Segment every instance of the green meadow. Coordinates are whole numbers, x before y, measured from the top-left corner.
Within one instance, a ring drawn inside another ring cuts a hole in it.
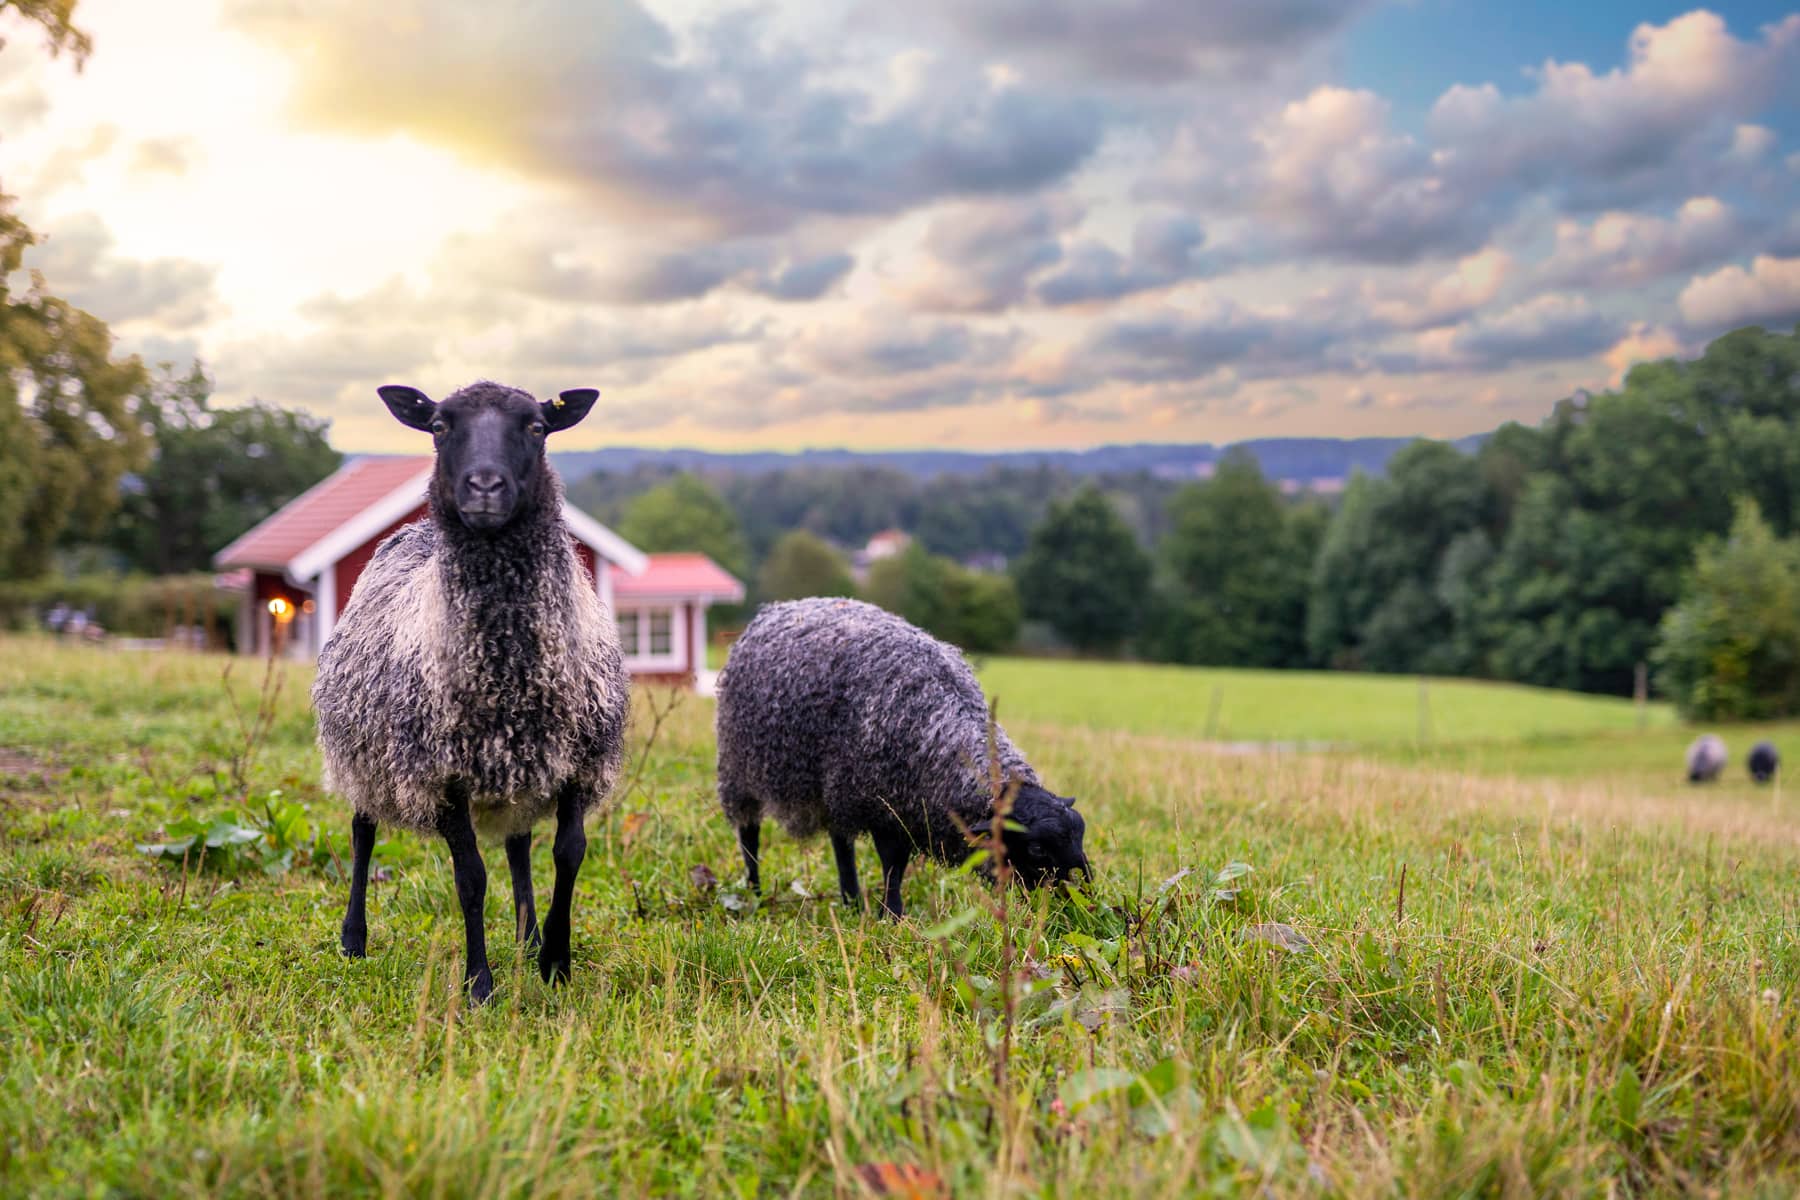
[[[489,936],[498,987],[490,1004],[470,1011],[459,994],[461,931],[446,855],[424,839],[383,833],[371,895],[368,959],[338,955],[348,812],[321,790],[306,695],[310,670],[192,655],[133,655],[7,638],[0,656],[0,1194],[44,1196],[1159,1196],[1794,1195],[1800,1181],[1800,806],[1775,789],[1681,784],[1683,730],[1661,706],[1431,680],[1421,726],[1419,681],[992,659],[983,679],[1048,782],[1082,799],[1096,879],[1068,897],[989,889],[968,873],[921,865],[906,880],[907,921],[895,925],[837,903],[828,848],[765,835],[765,897],[744,895],[733,838],[713,806],[709,700],[641,695],[631,769],[610,811],[594,821],[574,911],[574,978],[553,990],[514,949],[501,855],[489,853]],[[1243,742],[1332,745],[1316,753],[1247,749]],[[1738,767],[1752,731],[1725,730]],[[548,889],[548,844],[538,846],[537,881]]]
[[[1630,701],[1515,685],[1346,673],[1189,668],[1165,665],[995,657],[980,664],[982,685],[1007,719],[1089,729],[1229,741],[1334,744],[1367,748],[1425,743],[1489,743],[1572,737],[1674,726],[1673,711],[1663,704],[1649,704],[1641,714]]]

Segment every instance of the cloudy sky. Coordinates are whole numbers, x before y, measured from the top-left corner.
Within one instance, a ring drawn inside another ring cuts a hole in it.
[[[1461,434],[1539,415],[1574,388],[1606,386],[1636,359],[1694,352],[1718,331],[1751,322],[1789,329],[1800,316],[1800,16],[1792,3],[1717,6],[1553,0],[795,0],[746,8],[686,0],[81,0],[96,50],[81,74],[14,27],[0,57],[0,183],[46,240],[32,259],[54,288],[112,323],[125,345],[157,360],[203,358],[227,401],[259,396],[331,417],[337,444],[351,450],[420,449],[380,408],[373,387],[403,380],[439,395],[483,375],[538,391],[596,385],[602,403],[564,448],[610,444],[1006,448],[1325,434]]]

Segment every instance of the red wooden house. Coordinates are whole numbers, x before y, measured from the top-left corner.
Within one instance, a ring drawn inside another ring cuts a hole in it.
[[[425,516],[425,497],[433,460],[416,456],[371,456],[356,458],[217,553],[214,563],[222,570],[249,570],[251,578],[239,616],[237,642],[241,653],[264,655],[279,636],[287,654],[316,657],[379,542],[402,526]],[[740,602],[745,587],[702,553],[646,554],[565,501],[563,516],[601,597],[615,616],[632,676],[710,685],[711,673],[705,670],[706,614],[711,604]]]

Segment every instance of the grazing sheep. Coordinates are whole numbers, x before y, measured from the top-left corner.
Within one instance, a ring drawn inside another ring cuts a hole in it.
[[[1752,748],[1748,757],[1748,768],[1753,780],[1760,784],[1770,782],[1778,772],[1780,764],[1780,756],[1775,746],[1767,740],[1756,743]]]
[[[386,822],[446,839],[466,933],[466,983],[478,1003],[492,990],[482,919],[487,878],[476,834],[503,840],[512,878],[517,929],[526,943],[539,942],[539,971],[547,981],[568,977],[571,896],[586,847],[583,817],[614,785],[621,760],[630,689],[615,631],[562,519],[561,486],[545,455],[545,438],[582,420],[598,396],[592,389],[569,390],[542,404],[518,389],[480,381],[436,404],[413,387],[385,386],[378,391],[397,420],[433,435],[437,457],[428,495],[429,516],[384,539],[362,576],[321,656],[313,694],[328,784],[352,804],[353,875],[341,940],[344,954],[360,958],[366,951],[365,892],[377,825]],[[531,827],[554,812],[554,892],[539,940],[529,864]]]
[[[1717,735],[1707,734],[1698,738],[1691,744],[1686,753],[1687,776],[1689,783],[1706,783],[1716,781],[1728,762],[1726,745]]]
[[[985,834],[991,827],[996,789],[990,772],[996,760],[1003,785],[1017,785],[1010,819],[1024,828],[1002,830],[1006,857],[1023,882],[1035,886],[1089,868],[1082,846],[1084,822],[1071,801],[1050,793],[1004,731],[993,727],[979,685],[959,651],[876,606],[846,599],[816,598],[766,605],[738,638],[717,685],[718,792],[722,809],[736,827],[750,885],[760,889],[759,838],[765,811],[799,839],[824,829],[830,835],[845,903],[859,901],[853,842],[864,831],[872,835],[882,866],[885,910],[897,920],[902,914],[900,883],[914,850],[956,865],[972,851],[967,833]]]

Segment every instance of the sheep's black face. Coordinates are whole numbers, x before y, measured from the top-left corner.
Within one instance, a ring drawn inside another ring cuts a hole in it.
[[[591,389],[573,389],[541,404],[524,391],[490,383],[477,383],[436,404],[415,388],[388,385],[378,391],[395,417],[408,426],[432,433],[437,459],[433,489],[441,521],[452,511],[470,529],[491,532],[506,527],[518,512],[522,498],[534,494],[546,469],[544,448],[547,435],[571,427],[587,415],[599,393]]]
[[[1075,871],[1087,874],[1090,867],[1083,848],[1085,822],[1072,800],[1060,797],[1037,785],[1023,785],[1014,798],[1010,820],[1022,828],[1005,830],[1003,836],[1008,864],[1022,883],[1032,887],[1067,882]]]

